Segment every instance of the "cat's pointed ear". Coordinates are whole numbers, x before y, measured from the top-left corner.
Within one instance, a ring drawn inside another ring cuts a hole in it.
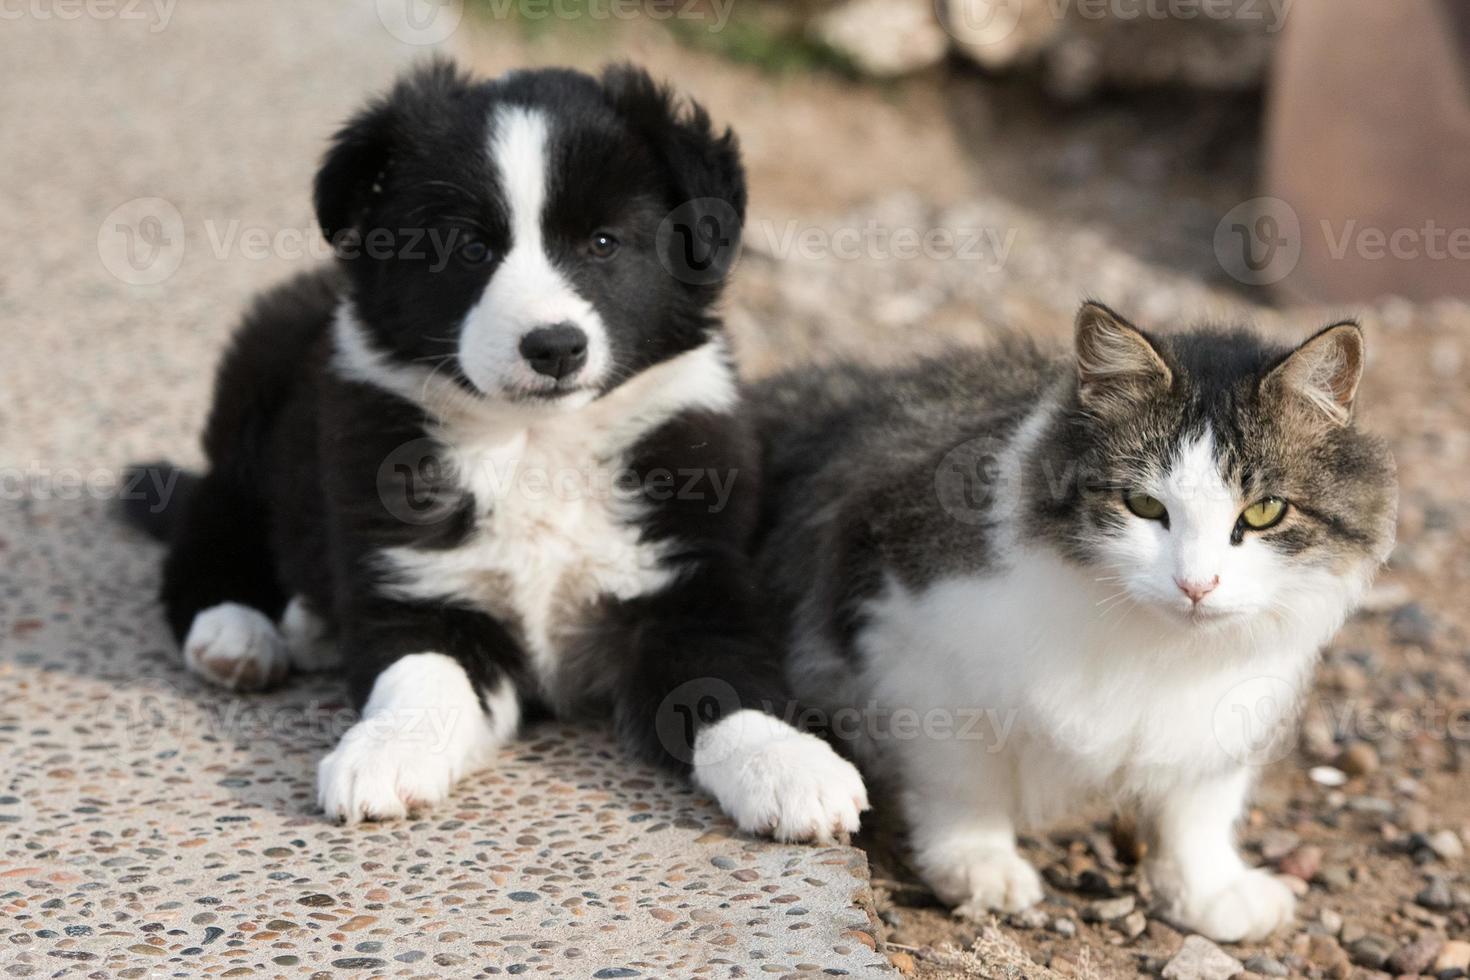
[[[1350,420],[1365,361],[1363,332],[1355,321],[1345,321],[1327,327],[1310,338],[1285,357],[1267,373],[1262,382],[1262,389],[1285,393],[1299,398],[1338,425],[1346,425]]]
[[[1074,329],[1080,398],[1085,405],[1142,399],[1169,389],[1173,379],[1172,372],[1149,338],[1140,330],[1104,305],[1089,300],[1079,311]]]

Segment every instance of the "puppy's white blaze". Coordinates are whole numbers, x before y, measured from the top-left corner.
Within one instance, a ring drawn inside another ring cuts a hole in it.
[[[518,351],[521,338],[534,328],[567,322],[579,327],[588,336],[588,360],[575,380],[588,385],[599,383],[611,367],[611,353],[605,327],[594,307],[581,296],[552,262],[543,239],[542,225],[549,180],[549,124],[544,114],[524,107],[503,107],[492,118],[489,150],[509,212],[511,244],[476,306],[467,314],[461,333],[459,359],[467,377],[484,393],[535,391],[552,387],[553,381],[533,371]]]
[[[699,732],[695,742],[692,776],[696,784],[711,794],[743,832],[768,833],[783,841],[812,840],[829,843],[837,835],[857,831],[861,812],[869,807],[865,787],[856,769],[823,741],[759,710],[742,709]]]
[[[434,805],[447,798],[458,779],[487,765],[497,748],[513,736],[520,723],[519,705],[509,684],[503,680],[487,697],[488,715],[463,667],[453,658],[435,651],[401,657],[378,676],[361,718],[320,765],[318,775],[319,803],[330,817],[352,822],[405,816],[413,807]]]

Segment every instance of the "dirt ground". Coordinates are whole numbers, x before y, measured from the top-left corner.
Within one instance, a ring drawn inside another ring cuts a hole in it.
[[[525,42],[492,29],[466,42],[476,66],[490,70],[528,61],[597,65],[615,51],[679,82],[740,132],[752,181],[751,224],[729,311],[745,367],[752,373],[837,354],[892,360],[952,337],[978,341],[1002,327],[1062,338],[1076,300],[1094,294],[1161,328],[1202,319],[1246,320],[1283,337],[1299,337],[1341,311],[1361,316],[1369,331],[1370,365],[1362,399],[1368,424],[1391,437],[1401,469],[1401,542],[1371,601],[1326,651],[1298,744],[1269,769],[1241,839],[1251,857],[1292,876],[1301,898],[1297,927],[1263,944],[1227,948],[1252,974],[1341,977],[1430,974],[1453,978],[1470,933],[1470,881],[1461,843],[1470,838],[1470,607],[1470,530],[1464,488],[1470,469],[1470,398],[1464,374],[1470,311],[1455,302],[1418,307],[1390,299],[1362,310],[1281,309],[1226,277],[1214,256],[1211,237],[1223,213],[1253,195],[1261,108],[1257,97],[1168,97],[1065,108],[1047,105],[1025,78],[999,83],[955,64],[902,84],[860,85],[827,76],[773,77],[681,49],[660,32],[629,28],[610,38]],[[962,922],[941,909],[903,863],[901,829],[882,806],[860,842],[873,859],[879,910],[895,964],[921,976],[1159,975],[1184,937],[1149,911],[1149,895],[1107,813],[1081,814],[1071,824],[1025,839],[1025,852],[1045,871],[1049,898],[1038,911],[988,924]],[[877,246],[858,256],[792,254],[769,229],[792,225],[829,231],[873,222],[882,228],[981,227],[1014,233],[1018,245],[999,263],[967,263],[943,256],[896,261]]]

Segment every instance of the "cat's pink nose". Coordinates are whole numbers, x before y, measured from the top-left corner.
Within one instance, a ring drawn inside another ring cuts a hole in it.
[[[1196,605],[1217,588],[1221,579],[1217,575],[1208,581],[1193,581],[1176,578],[1176,585]]]

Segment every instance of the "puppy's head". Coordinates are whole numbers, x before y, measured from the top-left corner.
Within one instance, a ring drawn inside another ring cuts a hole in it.
[[[358,316],[376,352],[393,362],[430,367],[485,398],[574,407],[595,398],[643,369],[706,342],[719,324],[711,312],[738,241],[745,204],[745,183],[735,139],[728,130],[718,134],[697,104],[684,107],[640,70],[626,65],[607,70],[600,79],[566,69],[516,72],[493,81],[474,81],[442,61],[408,75],[338,133],[315,182],[318,219],[347,271]]]

